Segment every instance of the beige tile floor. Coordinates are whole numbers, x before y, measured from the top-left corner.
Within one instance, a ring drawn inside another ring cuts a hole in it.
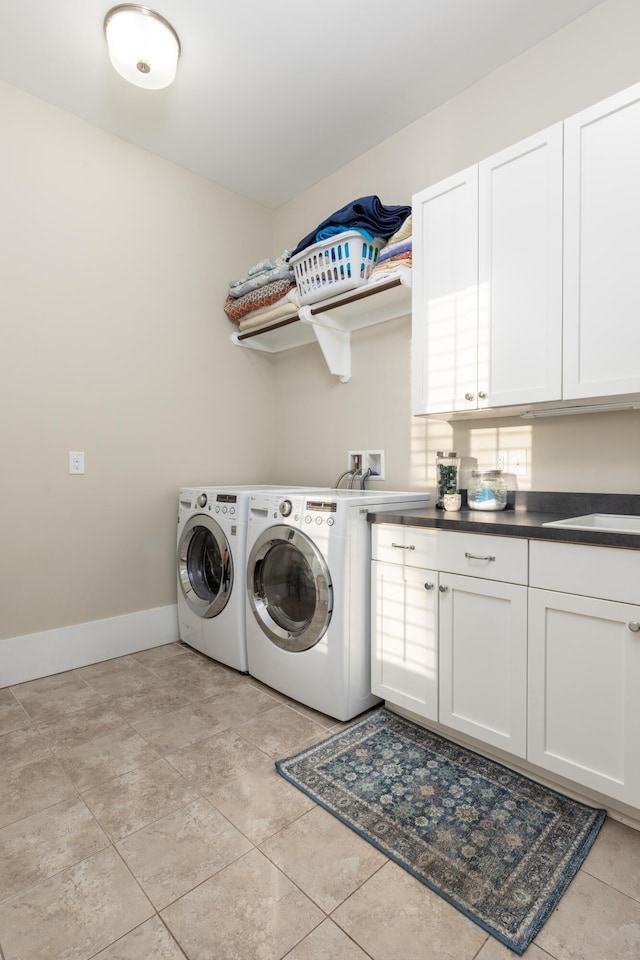
[[[321,960],[502,960],[514,955],[281,778],[272,762],[324,737],[336,723],[175,643],[134,655],[0,690],[0,954],[3,960]],[[640,957],[640,833],[609,820],[561,903],[525,955],[528,960],[636,960]]]

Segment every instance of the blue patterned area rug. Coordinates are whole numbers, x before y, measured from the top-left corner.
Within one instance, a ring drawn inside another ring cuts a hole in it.
[[[549,917],[586,856],[604,820],[605,812],[572,800],[382,708],[294,756],[275,763],[280,774],[517,954],[522,954]]]

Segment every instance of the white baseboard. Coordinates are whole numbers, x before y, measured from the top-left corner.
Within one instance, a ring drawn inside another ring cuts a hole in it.
[[[177,609],[175,604],[86,623],[0,640],[0,688],[133,653],[179,640]]]

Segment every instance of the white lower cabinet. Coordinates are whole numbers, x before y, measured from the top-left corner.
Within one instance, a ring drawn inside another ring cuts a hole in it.
[[[372,594],[372,689],[375,694],[422,717],[442,723],[523,757],[526,749],[526,607],[527,541],[376,524],[373,533]],[[517,584],[504,582],[505,575],[521,581]]]
[[[640,552],[597,547],[531,542],[532,583],[571,588],[572,592],[529,588],[529,667],[528,759],[539,766],[636,808],[640,807],[640,605],[621,601],[638,597],[638,567]],[[577,595],[576,588],[591,595]]]
[[[521,585],[442,573],[439,586],[440,660],[439,721],[445,725],[524,758],[526,754],[527,690],[527,588]]]
[[[634,550],[489,536],[378,524],[373,529],[372,600],[372,692],[426,719],[524,759],[542,769],[640,811],[640,585],[640,550]]]
[[[436,721],[438,716],[438,575],[435,571],[373,560],[372,568],[372,693],[411,711],[422,717]]]
[[[529,604],[529,722],[528,759],[533,763],[633,806],[640,807],[640,635],[629,630],[629,624],[640,623],[640,607],[542,590],[531,589]]]

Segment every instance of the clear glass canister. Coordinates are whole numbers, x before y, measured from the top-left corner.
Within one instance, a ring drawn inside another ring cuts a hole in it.
[[[501,470],[491,470],[479,471],[472,471],[467,496],[469,508],[477,510],[500,510],[505,509],[507,502],[507,482]]]
[[[437,496],[436,507],[440,509],[444,509],[443,502],[443,497],[447,494],[456,494],[458,490],[459,459],[456,452],[438,451],[436,454],[436,472]]]

